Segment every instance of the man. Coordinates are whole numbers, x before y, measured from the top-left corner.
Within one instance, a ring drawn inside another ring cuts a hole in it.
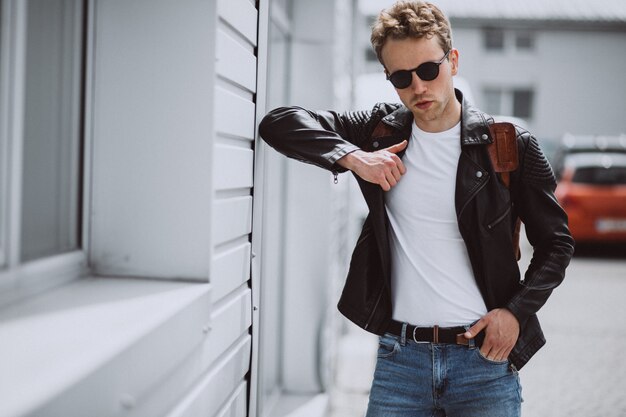
[[[490,118],[464,100],[460,91],[454,89],[452,77],[458,73],[459,53],[452,45],[449,21],[436,6],[420,1],[400,2],[381,12],[373,28],[371,40],[389,81],[393,84],[403,105],[379,104],[370,112],[314,112],[296,107],[275,109],[262,120],[259,133],[267,142],[285,155],[337,172],[349,170],[355,174],[370,211],[351,259],[349,272],[338,307],[345,316],[368,331],[381,335],[377,362],[367,416],[417,417],[422,416],[520,416],[521,390],[517,373],[545,342],[536,314],[562,280],[573,251],[573,241],[567,227],[567,217],[554,198],[555,178],[533,135],[516,127],[519,167],[511,173],[509,186],[494,169],[486,147],[494,140],[489,133]],[[526,234],[535,251],[522,281],[514,251],[514,226],[518,215],[525,224]]]

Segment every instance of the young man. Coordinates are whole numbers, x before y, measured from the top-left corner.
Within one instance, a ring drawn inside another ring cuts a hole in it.
[[[545,342],[536,313],[561,281],[574,249],[567,225],[567,217],[554,198],[555,178],[533,135],[516,127],[519,167],[510,174],[510,185],[494,170],[487,148],[493,140],[488,129],[491,118],[463,100],[461,92],[453,88],[452,77],[458,73],[459,53],[452,45],[449,21],[434,4],[401,1],[381,13],[373,28],[371,41],[389,80],[393,84],[403,105],[381,103],[368,112],[314,112],[297,107],[273,109],[262,121],[259,133],[268,143],[286,155],[336,172],[348,170],[354,172],[370,210],[351,260],[349,273],[338,307],[345,316],[368,331],[381,335],[377,362],[367,416],[418,417],[422,416],[503,417],[520,415],[521,391],[517,372]],[[535,252],[522,282],[514,248],[514,224],[519,215]]]

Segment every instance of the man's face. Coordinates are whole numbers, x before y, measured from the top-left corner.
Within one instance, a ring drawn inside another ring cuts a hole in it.
[[[411,84],[405,88],[395,88],[402,102],[413,114],[417,125],[425,131],[436,132],[449,129],[459,121],[460,115],[460,106],[454,94],[452,78],[458,72],[458,50],[452,49],[447,58],[439,66],[439,72],[438,77],[430,81],[425,81],[419,78],[415,72],[411,73],[412,79]],[[385,42],[381,52],[382,58],[389,75],[399,70],[411,70],[426,62],[439,62],[445,54],[435,37],[429,39],[425,38],[416,39],[410,38],[400,40],[390,39]]]

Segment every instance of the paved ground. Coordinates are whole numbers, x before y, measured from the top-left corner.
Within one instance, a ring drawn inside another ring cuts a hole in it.
[[[569,269],[565,283],[557,289],[539,314],[548,343],[520,373],[523,387],[523,417],[626,417],[626,247],[580,247]],[[342,342],[339,352],[339,368],[337,372],[335,388],[331,394],[331,410],[328,417],[362,417],[366,408],[368,391],[375,360],[376,339],[355,328]]]

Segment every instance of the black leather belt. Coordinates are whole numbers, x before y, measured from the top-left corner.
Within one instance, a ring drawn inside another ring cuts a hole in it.
[[[430,327],[418,327],[408,324],[406,330],[406,338],[419,342],[443,343],[469,346],[469,340],[463,336],[466,331],[464,327],[460,327],[443,328],[438,326]],[[387,328],[387,332],[395,335],[401,338],[403,323],[393,320]],[[481,347],[484,337],[483,331],[474,338],[476,346]]]

